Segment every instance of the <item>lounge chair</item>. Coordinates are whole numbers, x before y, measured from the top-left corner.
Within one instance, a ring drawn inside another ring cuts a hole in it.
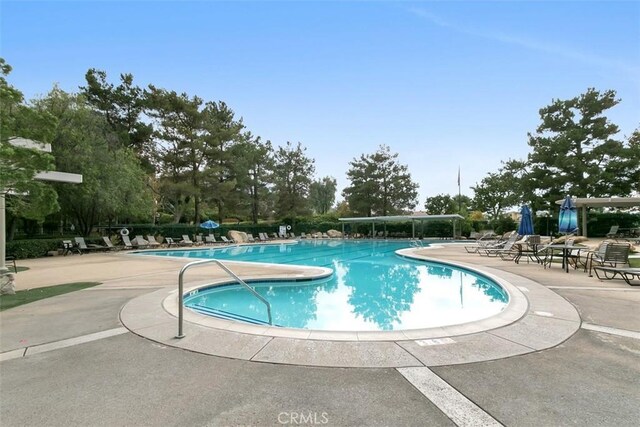
[[[109,236],[103,236],[102,238],[107,248],[112,251],[118,250],[119,248],[112,243]]]
[[[277,239],[275,240],[279,239],[279,238],[278,234],[274,232],[273,234],[272,232],[273,239]]]
[[[195,244],[199,246],[204,245],[204,242],[202,238],[202,235],[195,235]]]
[[[585,264],[585,271],[588,263],[589,267],[589,277],[591,277],[595,262],[601,266],[616,267],[619,265],[625,265],[629,266],[629,259],[630,245],[626,243],[607,243],[604,248],[597,252],[593,252]]]
[[[139,235],[137,235],[131,242],[133,246],[141,249],[145,249],[149,247],[149,243],[143,236]]]
[[[75,241],[77,246],[82,253],[95,251],[98,250],[104,250],[108,249],[104,246],[96,245],[87,245],[84,239],[84,237],[75,237]]]
[[[538,263],[542,262],[538,256],[538,247],[541,243],[541,239],[540,235],[527,235],[522,239],[515,242],[511,251],[499,252],[499,256],[504,260],[513,260],[517,265],[523,256],[526,257],[527,261],[533,260]]]
[[[221,236],[220,239],[221,239],[223,243],[227,244],[236,243],[230,240],[226,237],[225,236]]]
[[[300,239],[307,239],[307,237],[305,233],[306,232],[301,232]]]
[[[513,246],[520,236],[516,233],[512,233],[508,240],[504,242],[500,242],[494,245],[489,245],[486,247],[480,247],[477,252],[480,256],[498,256],[502,253],[511,252]]]
[[[153,235],[147,235],[148,246],[153,247],[160,247],[161,245],[155,238]]]
[[[265,242],[269,241],[269,239],[266,233],[261,232],[259,233],[258,234],[259,239],[261,242]]]
[[[478,237],[476,241],[474,246],[465,246],[465,250],[469,253],[477,253],[480,248],[490,247],[490,245],[494,245],[499,242],[494,233],[493,232],[489,232],[483,234]]]
[[[181,246],[182,245],[187,246],[187,245],[192,246],[194,245],[194,242],[190,239],[188,235],[182,235],[182,240],[179,242]]]
[[[290,238],[295,239],[296,237],[295,233],[291,232],[290,231],[289,236]]]
[[[205,243],[208,244],[213,244],[217,243],[215,238],[214,235],[209,235],[205,236]]]
[[[328,238],[326,239],[330,238],[324,231],[321,235],[322,237],[323,238]]]
[[[629,285],[634,285],[630,282],[634,277],[640,280],[640,268],[625,268],[605,266],[596,266],[592,268],[599,280],[603,280],[603,278],[610,280],[615,278],[618,274]],[[603,277],[600,277],[599,271],[603,272]]]
[[[121,238],[125,249],[133,249],[134,247],[128,235],[122,235]]]
[[[247,238],[248,242],[255,243],[256,241],[256,240],[252,234],[247,234]]]
[[[607,238],[611,238],[614,239],[618,237],[618,233],[619,227],[618,225],[612,225],[609,231],[606,235]]]

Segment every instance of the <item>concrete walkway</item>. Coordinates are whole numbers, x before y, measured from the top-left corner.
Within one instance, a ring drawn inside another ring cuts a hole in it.
[[[580,315],[582,327],[561,343],[545,350],[483,362],[398,368],[334,368],[273,364],[197,353],[154,342],[127,331],[120,322],[121,309],[130,302],[175,285],[178,268],[188,260],[133,257],[120,254],[98,254],[20,261],[31,269],[17,274],[18,285],[21,289],[75,281],[102,281],[103,285],[25,305],[0,313],[0,424],[5,425],[285,425],[313,424],[336,425],[592,425],[633,426],[640,416],[640,288],[628,286],[621,281],[600,282],[578,270],[565,273],[558,267],[545,270],[536,264],[516,264],[465,253],[461,246],[452,245],[422,252],[425,256],[487,267],[539,283],[572,304]],[[246,275],[301,274],[298,269],[282,266],[269,273],[246,264],[238,267]],[[193,275],[192,281],[207,280],[214,273],[208,270],[206,276]]]

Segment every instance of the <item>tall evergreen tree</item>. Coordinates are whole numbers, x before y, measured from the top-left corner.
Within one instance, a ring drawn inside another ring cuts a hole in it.
[[[293,217],[301,215],[307,215],[310,211],[310,204],[308,199],[310,186],[315,169],[314,160],[306,156],[306,150],[299,141],[295,146],[288,141],[285,147],[278,147],[275,153],[275,157],[273,177],[273,181],[275,185],[276,201],[275,209],[277,217]]]
[[[367,155],[363,154],[350,162],[350,168],[346,175],[352,184],[343,190],[343,195],[354,213],[365,216],[380,215],[384,216],[394,214],[413,209],[416,205],[416,201],[418,184],[413,181],[406,165],[401,164],[397,161],[398,153],[391,153],[389,146],[381,145],[377,152]]]
[[[635,184],[632,180],[633,174],[629,172],[639,163],[629,146],[614,138],[619,131],[618,126],[610,122],[604,114],[620,102],[613,90],[601,92],[591,88],[586,93],[568,100],[553,100],[552,104],[540,110],[541,123],[534,134],[529,134],[529,145],[533,148],[527,159],[531,169],[529,177],[540,196],[548,200],[558,199],[567,194],[578,197],[601,197],[627,195]]]
[[[269,203],[269,181],[270,177],[273,172],[273,149],[270,141],[262,142],[260,137],[253,136],[249,131],[243,134],[242,141],[236,145],[235,150],[236,154],[234,163],[237,177],[238,187],[242,192],[244,203],[253,223],[257,225],[259,217],[268,213]]]
[[[154,152],[154,147],[152,139],[153,129],[151,125],[143,121],[143,115],[147,106],[144,90],[133,84],[133,74],[120,74],[120,83],[116,86],[108,82],[106,72],[92,68],[85,75],[87,86],[80,87],[81,94],[85,96],[89,105],[97,111],[103,114],[115,137],[110,139],[109,143],[131,148],[135,151],[148,171],[153,170]]]

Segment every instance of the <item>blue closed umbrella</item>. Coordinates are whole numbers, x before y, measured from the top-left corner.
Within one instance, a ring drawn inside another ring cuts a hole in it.
[[[562,204],[560,209],[559,220],[559,233],[570,234],[576,233],[578,229],[577,220],[577,211],[573,201],[570,196],[566,196],[566,197]]]
[[[521,209],[521,217],[517,233],[522,236],[526,235],[530,235],[534,234],[532,216],[531,211],[529,207],[524,204]]]
[[[200,224],[200,228],[209,229],[214,229],[219,227],[219,224],[211,220],[208,220]]]

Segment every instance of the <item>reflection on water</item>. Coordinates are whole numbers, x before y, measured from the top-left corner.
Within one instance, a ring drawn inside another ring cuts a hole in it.
[[[250,284],[271,303],[274,324],[279,326],[325,330],[359,330],[363,331],[413,329],[463,323],[488,317],[499,312],[505,307],[508,297],[503,289],[483,277],[445,265],[413,261],[398,257],[394,253],[399,244],[390,247],[383,245],[348,246],[342,242],[338,245],[319,245],[315,241],[305,249],[305,245],[281,245],[269,247],[231,248],[236,255],[271,257],[275,251],[284,254],[288,262],[292,259],[305,260],[310,265],[329,265],[335,273],[329,278],[318,281],[254,283]],[[228,313],[262,321],[267,319],[266,307],[245,289],[235,284],[201,292],[185,299],[185,305],[193,308],[206,307],[217,312]],[[217,251],[217,257],[225,252]]]

